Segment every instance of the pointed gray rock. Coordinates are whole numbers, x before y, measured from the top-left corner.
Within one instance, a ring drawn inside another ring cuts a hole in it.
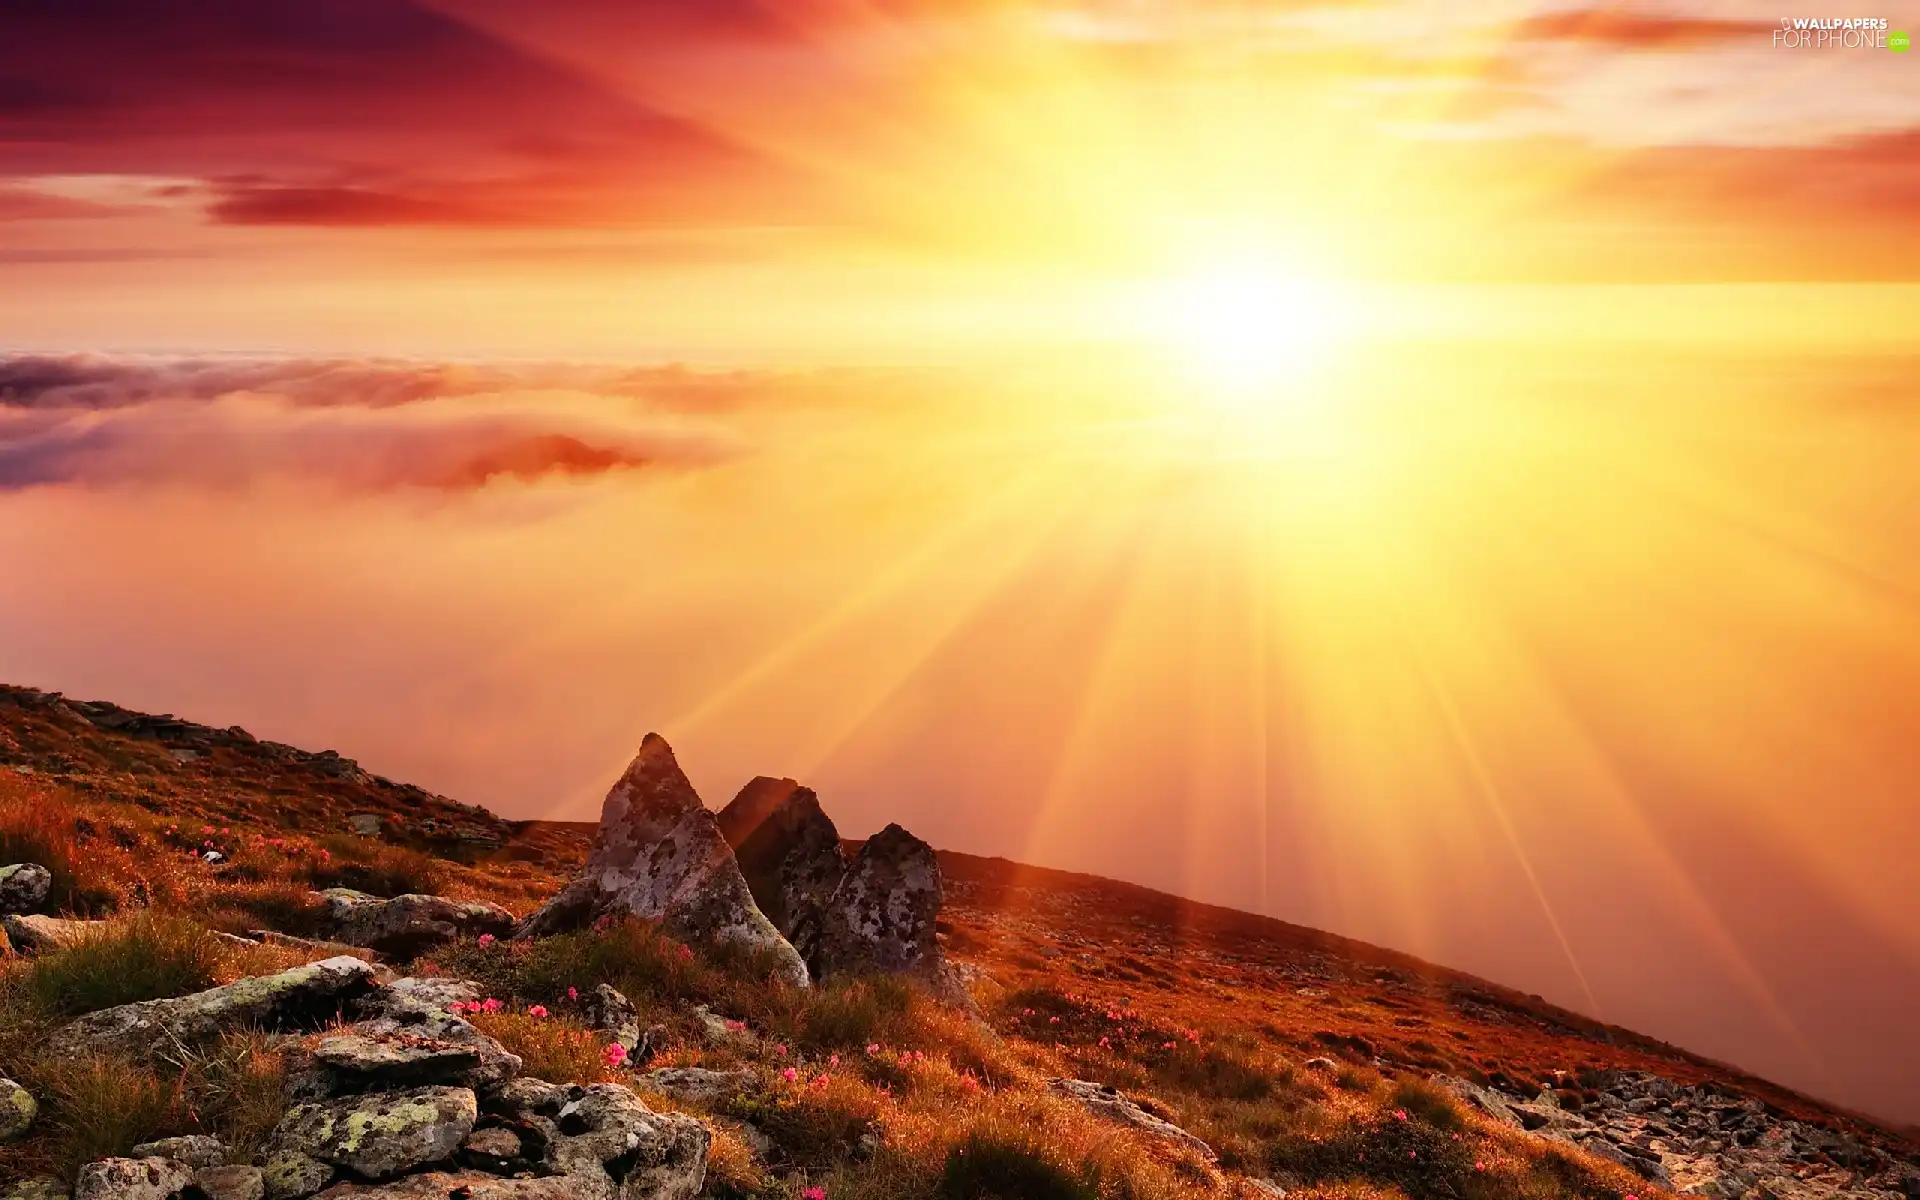
[[[811,959],[820,934],[825,908],[847,871],[836,827],[821,807],[815,792],[789,781],[760,777],[748,784],[718,817],[758,906],[804,958]]]
[[[936,922],[943,903],[942,876],[933,848],[894,823],[867,841],[826,905],[812,965],[818,974],[898,973],[919,977],[945,999],[964,1002],[965,992],[947,966],[936,937]]]
[[[734,944],[767,953],[784,979],[802,987],[809,981],[805,963],[757,906],[712,812],[705,808],[662,737],[649,733],[631,765],[607,795],[595,840],[583,873],[524,923],[517,937],[548,935],[585,925],[604,915],[630,915],[659,922],[667,933],[693,945]]]

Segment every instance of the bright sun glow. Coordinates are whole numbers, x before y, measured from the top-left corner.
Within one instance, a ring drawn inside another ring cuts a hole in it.
[[[1234,397],[1261,392],[1319,366],[1351,331],[1350,306],[1342,288],[1330,282],[1287,273],[1260,261],[1205,267],[1152,288],[1149,316],[1156,331],[1189,366]]]

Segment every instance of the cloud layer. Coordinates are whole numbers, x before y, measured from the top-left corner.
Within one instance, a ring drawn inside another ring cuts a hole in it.
[[[286,481],[328,484],[355,492],[413,488],[459,491],[482,488],[496,481],[589,476],[646,468],[694,468],[735,455],[742,440],[725,427],[669,412],[681,375],[654,371],[667,405],[645,399],[648,372],[548,368],[520,373],[505,369],[359,361],[114,359],[95,356],[17,356],[0,360],[0,490],[67,483],[100,486],[165,483],[233,488]]]

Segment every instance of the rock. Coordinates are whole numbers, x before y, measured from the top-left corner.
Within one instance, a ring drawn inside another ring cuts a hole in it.
[[[947,999],[964,998],[964,992],[946,969],[934,928],[944,899],[941,874],[933,849],[895,823],[868,840],[834,892],[825,910],[812,964],[816,974],[886,972],[919,976]]]
[[[470,1089],[450,1087],[428,1087],[399,1092],[380,1093],[300,1105],[289,1111],[275,1128],[271,1142],[277,1151],[294,1153],[344,1169],[366,1179],[388,1179],[418,1167],[448,1160],[472,1130],[478,1115],[477,1099]]]
[[[298,1200],[318,1192],[333,1180],[335,1173],[333,1166],[297,1152],[283,1151],[269,1156],[262,1169],[262,1178],[267,1200]]]
[[[722,1071],[695,1067],[662,1069],[649,1072],[637,1079],[637,1086],[657,1092],[679,1102],[712,1105],[755,1089],[758,1080],[751,1070]]]
[[[359,837],[378,837],[382,834],[383,820],[382,815],[375,813],[354,813],[348,815],[347,821],[350,831]]]
[[[630,1052],[639,1048],[642,1036],[637,1009],[621,992],[604,983],[599,985],[581,999],[583,1019],[590,1028],[604,1032]]]
[[[469,1003],[478,997],[478,985],[458,980],[405,978],[368,995],[353,1006],[365,1019],[315,1048],[315,1064],[329,1075],[333,1085],[322,1092],[358,1090],[374,1085],[439,1082],[480,1090],[493,1090],[519,1074],[521,1058],[447,1008],[454,1002]]]
[[[774,780],[762,777],[753,780],[717,818],[758,906],[803,957],[811,962],[827,905],[847,871],[837,830],[822,809],[814,792],[789,780]]]
[[[108,922],[58,918],[39,915],[10,915],[0,916],[0,930],[4,930],[15,951],[26,954],[36,954],[56,950],[105,925]]]
[[[209,1040],[224,1031],[241,1028],[287,1029],[313,1026],[335,1015],[343,1004],[375,987],[375,970],[362,960],[341,956],[297,967],[274,975],[248,978],[187,996],[123,1005],[88,1014],[52,1033],[45,1044],[54,1055],[114,1051],[136,1055]]]
[[[1075,1102],[1092,1114],[1129,1127],[1150,1137],[1173,1143],[1194,1151],[1209,1162],[1217,1161],[1217,1155],[1207,1143],[1176,1125],[1150,1113],[1108,1085],[1078,1079],[1050,1078],[1045,1082],[1049,1089]]]
[[[1335,1073],[1338,1069],[1338,1065],[1333,1059],[1322,1056],[1309,1058],[1303,1065],[1306,1069],[1323,1073]]]
[[[606,798],[592,850],[582,874],[527,920],[517,936],[539,936],[576,928],[607,914],[627,914],[659,922],[667,933],[697,946],[732,943],[765,953],[776,965],[778,976],[799,987],[808,983],[808,972],[799,955],[759,909],[716,822],[678,766],[666,741],[650,733],[633,761]]]
[[[70,1200],[70,1190],[58,1179],[48,1176],[35,1176],[18,1181],[0,1188],[0,1200]]]
[[[245,936],[255,942],[326,954],[332,956],[349,949],[360,949],[340,942],[302,937],[273,930],[261,929],[246,930]]]
[[[1273,1181],[1266,1179],[1248,1177],[1238,1181],[1243,1195],[1263,1197],[1284,1198],[1289,1193],[1282,1187]]]
[[[206,1167],[195,1172],[193,1183],[208,1200],[264,1200],[265,1188],[263,1173],[260,1168],[248,1165]]]
[[[206,1135],[188,1135],[163,1139],[137,1145],[130,1151],[129,1158],[169,1158],[183,1163],[197,1170],[225,1165],[227,1158],[227,1148],[217,1137]]]
[[[38,1114],[37,1102],[25,1087],[8,1078],[0,1077],[0,1142],[4,1142],[23,1136],[32,1125]]]
[[[466,1200],[615,1200],[615,1189],[604,1173],[597,1178],[558,1176],[539,1178],[507,1178],[471,1171],[456,1173],[432,1173],[417,1175],[380,1185],[341,1183],[321,1194],[321,1200],[449,1200],[450,1196]],[[649,1200],[646,1192],[621,1193],[621,1200]]]
[[[592,1176],[601,1172],[619,1186],[622,1198],[658,1197],[662,1200],[692,1200],[704,1185],[711,1134],[700,1120],[680,1114],[652,1112],[627,1088],[610,1084],[597,1084],[582,1089],[580,1095],[561,1106],[553,1121],[557,1134],[548,1150],[548,1165],[563,1174]]]
[[[397,959],[411,958],[448,941],[485,935],[506,936],[512,932],[516,919],[505,909],[489,903],[454,900],[434,895],[410,894],[384,899],[346,888],[332,888],[321,893],[332,938],[351,946],[368,948]]]
[[[521,1137],[512,1130],[503,1126],[475,1130],[462,1145],[458,1153],[459,1161],[467,1166],[507,1174],[523,1159],[523,1145]]]
[[[73,1200],[171,1200],[193,1184],[193,1171],[186,1164],[163,1158],[108,1158],[89,1163],[78,1170]]]
[[[52,874],[44,867],[37,864],[25,863],[0,867],[0,913],[23,914],[35,912],[47,898],[52,884]]]
[[[1442,1075],[1430,1076],[1430,1081],[1452,1092],[1472,1106],[1496,1120],[1515,1128],[1523,1128],[1523,1121],[1507,1099],[1493,1090],[1458,1077]]]
[[[374,1036],[357,1032],[332,1036],[321,1041],[313,1051],[314,1061],[337,1072],[378,1082],[406,1084],[451,1083],[467,1078],[482,1060],[478,1048],[418,1035],[387,1034]]]

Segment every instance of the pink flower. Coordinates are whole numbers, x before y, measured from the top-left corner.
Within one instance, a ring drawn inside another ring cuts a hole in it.
[[[1476,1161],[1473,1166],[1474,1171],[1484,1171],[1486,1168],[1484,1161]]]
[[[802,1191],[802,1200],[826,1200],[827,1196],[825,1188],[821,1186],[811,1186]]]
[[[741,1032],[745,1030],[745,1022],[737,1019],[725,1019],[723,1023],[725,1028],[730,1032]]]
[[[779,1043],[773,1047],[776,1056],[785,1057],[788,1053],[788,1047],[783,1043]]]
[[[536,1004],[528,1007],[527,1014],[535,1019],[548,1017],[549,1011],[542,1005]]]
[[[466,1003],[456,1000],[447,1005],[449,1012],[457,1015],[463,1013],[469,1007]]]
[[[1110,1043],[1107,1037],[1104,1036],[1099,1039],[1099,1046],[1102,1048],[1110,1048]]]
[[[1404,1122],[1409,1119],[1408,1114],[1404,1109],[1396,1109],[1393,1113],[1394,1119]]]
[[[496,940],[495,935],[488,933],[483,933],[477,938],[477,943],[482,949],[491,946]]]
[[[796,1068],[789,1066],[781,1072],[782,1078],[788,1082],[794,1082],[797,1078],[798,1074]]]
[[[577,1001],[579,995],[576,987],[570,986],[567,990],[567,996],[570,1001]]]
[[[677,956],[680,962],[689,962],[693,957],[693,953],[690,947],[686,945],[680,945],[677,951]]]
[[[881,1046],[877,1043],[870,1043],[866,1048],[866,1053],[870,1056],[878,1056],[881,1052]]]
[[[608,1044],[604,1051],[604,1058],[609,1068],[617,1068],[626,1061],[628,1055],[625,1047],[616,1042]]]
[[[502,1002],[496,998],[489,997],[481,1003],[479,1007],[481,1011],[488,1013],[495,1013],[501,1011],[504,1006]]]
[[[832,1053],[829,1059],[829,1068],[837,1068],[840,1064],[841,1059],[839,1053]]]

